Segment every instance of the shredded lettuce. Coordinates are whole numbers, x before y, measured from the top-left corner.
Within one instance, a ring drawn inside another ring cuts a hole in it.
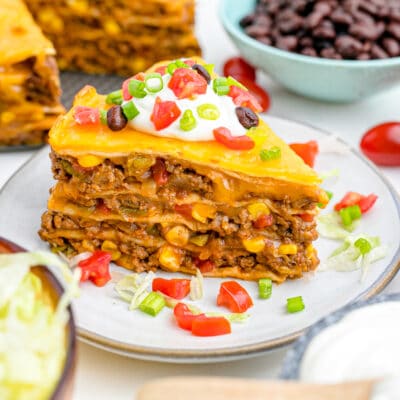
[[[136,273],[131,274],[127,275],[115,284],[115,289],[119,296],[126,302],[130,303],[129,310],[133,310],[138,308],[140,304],[147,296],[150,292],[148,288],[152,281],[154,276],[154,272],[148,272],[144,277]]]
[[[77,281],[79,277],[72,274],[66,265],[54,254],[47,252],[34,252],[30,253],[0,254],[0,390],[0,398],[5,399],[27,399],[44,400],[49,398],[52,391],[60,376],[66,355],[65,338],[65,326],[68,316],[66,309],[72,296],[76,294]],[[44,265],[61,269],[66,281],[64,294],[59,301],[55,311],[49,295],[44,291],[41,280],[30,271],[30,267],[36,265]]]
[[[322,270],[351,271],[361,269],[362,273],[361,280],[365,279],[365,277],[371,264],[376,261],[386,256],[387,252],[387,246],[380,243],[379,237],[373,237],[363,234],[357,235],[350,235],[345,238],[342,245],[335,249],[324,264],[319,268]],[[364,254],[356,244],[359,239],[362,239],[366,241],[370,244],[368,251]]]
[[[199,269],[196,270],[196,275],[191,278],[190,287],[190,299],[194,301],[202,299],[204,294],[204,279]]]
[[[356,229],[359,223],[359,220],[355,220],[350,226],[346,227],[343,226],[341,219],[338,213],[333,212],[331,213],[323,214],[317,217],[317,229],[320,236],[332,239],[345,239],[352,232]]]
[[[330,178],[338,178],[340,174],[340,170],[338,168],[334,168],[334,169],[326,171],[322,171],[319,175],[320,179],[324,181]]]

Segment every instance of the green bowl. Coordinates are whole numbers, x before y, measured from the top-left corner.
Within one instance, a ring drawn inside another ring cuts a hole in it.
[[[354,102],[390,88],[400,83],[400,57],[378,60],[361,61],[324,59],[296,54],[263,44],[245,34],[239,23],[240,19],[254,10],[256,0],[221,0],[220,9],[220,18],[226,31],[245,59],[290,90],[304,96],[331,102]]]

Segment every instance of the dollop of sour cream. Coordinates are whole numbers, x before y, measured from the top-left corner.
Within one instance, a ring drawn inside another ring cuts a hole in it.
[[[247,130],[241,125],[235,112],[236,105],[233,102],[232,98],[226,95],[220,96],[215,93],[212,87],[212,82],[208,84],[206,93],[199,95],[192,99],[178,99],[168,85],[172,75],[167,73],[162,77],[163,81],[163,89],[156,93],[149,93],[143,98],[135,98],[128,101],[133,101],[140,114],[128,123],[132,128],[158,136],[175,138],[186,141],[210,141],[214,140],[213,130],[220,127],[228,128],[233,136],[241,136],[245,134]],[[163,101],[174,101],[181,111],[181,116],[165,129],[160,130],[156,130],[153,123],[150,119],[157,96]],[[197,107],[204,104],[212,104],[217,107],[220,113],[220,117],[214,120],[201,119],[197,111]],[[181,130],[179,121],[185,110],[191,110],[197,122],[197,126],[189,131]]]
[[[337,383],[346,381],[368,379],[384,379],[383,381],[375,385],[372,400],[392,400],[400,398],[400,369],[399,365],[400,355],[400,302],[393,301],[380,303],[358,309],[350,313],[335,325],[329,327],[313,339],[309,345],[303,358],[300,371],[300,380],[317,383]]]

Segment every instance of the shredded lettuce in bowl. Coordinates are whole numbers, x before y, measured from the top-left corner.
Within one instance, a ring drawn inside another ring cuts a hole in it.
[[[66,356],[66,332],[65,327],[68,320],[68,314],[66,309],[72,296],[76,294],[79,278],[79,272],[72,274],[64,263],[54,254],[46,252],[0,254],[0,398],[5,400],[17,399],[26,400],[31,399],[40,400],[48,399],[60,377]],[[45,265],[60,268],[68,282],[64,293],[55,310],[49,296],[44,291],[41,279],[30,271],[30,267],[36,265]]]

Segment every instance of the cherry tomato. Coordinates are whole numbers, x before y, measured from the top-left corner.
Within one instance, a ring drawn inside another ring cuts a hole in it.
[[[225,77],[231,76],[241,82],[240,78],[243,78],[251,81],[255,81],[256,77],[256,73],[255,68],[246,62],[243,58],[239,57],[232,57],[226,61],[223,68],[223,72]]]
[[[191,331],[193,322],[196,318],[200,318],[205,317],[205,314],[200,314],[196,315],[192,313],[186,304],[182,303],[178,303],[174,308],[174,315],[178,325],[180,328]]]
[[[171,279],[155,278],[152,283],[152,291],[158,291],[165,294],[170,297],[177,299],[182,299],[188,295],[190,291],[190,279]]]
[[[226,147],[235,150],[249,150],[254,148],[255,144],[253,140],[249,136],[245,135],[239,136],[232,136],[230,130],[224,127],[220,127],[213,130],[214,137],[216,141],[220,143]]]
[[[180,115],[181,111],[177,105],[174,101],[162,101],[158,96],[157,98],[150,118],[154,125],[157,131],[166,128],[176,120]]]
[[[268,92],[256,83],[250,80],[243,78],[241,79],[236,79],[245,86],[256,100],[261,107],[260,113],[261,112],[266,112],[270,107],[271,101]]]
[[[74,118],[77,124],[82,125],[94,125],[99,124],[100,120],[100,114],[99,109],[90,107],[82,106],[76,106],[74,112]]]
[[[194,319],[192,323],[192,334],[196,336],[200,336],[204,337],[209,336],[217,336],[231,333],[231,327],[230,323],[226,318],[222,317],[212,317],[202,316]]]
[[[240,284],[235,281],[226,281],[221,284],[219,293],[217,299],[217,305],[227,307],[231,312],[236,313],[242,313],[254,305],[251,298],[247,292]]]
[[[195,71],[191,69],[185,68],[179,68],[174,71],[172,76],[167,86],[173,91],[175,95],[178,99],[189,98],[194,95],[206,93],[207,89],[207,81],[199,74]]]
[[[388,122],[375,126],[365,133],[360,143],[361,149],[365,156],[366,156],[378,165],[387,166],[400,166],[400,122]]]
[[[122,89],[123,99],[126,101],[131,100],[133,96],[130,94],[129,89],[129,83],[133,78],[129,78],[125,80],[122,85]]]
[[[344,208],[355,205],[359,206],[361,211],[363,214],[370,210],[375,203],[378,198],[378,196],[372,193],[366,196],[356,192],[347,192],[341,201],[334,206],[335,211],[339,211]]]
[[[93,282],[96,286],[104,286],[111,278],[109,270],[109,264],[112,257],[110,253],[101,250],[97,250],[89,257],[79,262],[78,265],[81,270],[81,276],[80,280],[85,281],[89,280]]]
[[[318,143],[314,140],[304,143],[293,143],[289,145],[294,152],[300,157],[302,158],[305,163],[311,167],[313,167],[314,166],[315,158],[318,153],[319,149],[318,148]]]
[[[251,108],[255,112],[259,112],[263,111],[262,107],[259,103],[257,99],[253,96],[251,92],[234,85],[230,86],[228,96],[232,97],[234,104],[239,106]]]

